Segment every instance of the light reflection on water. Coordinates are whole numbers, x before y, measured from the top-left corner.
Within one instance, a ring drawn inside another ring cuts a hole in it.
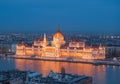
[[[3,68],[3,70],[11,68],[12,70],[12,68],[16,68],[20,70],[26,70],[35,71],[39,72],[43,74],[43,76],[45,76],[50,72],[48,71],[53,70],[55,72],[60,72],[62,67],[64,67],[67,74],[68,73],[83,75],[91,76],[93,77],[93,81],[94,83],[92,84],[120,84],[120,67],[118,66],[109,66],[103,65],[95,66],[91,64],[74,63],[60,62],[45,61],[35,60],[29,60],[21,59],[11,60],[13,59],[9,60],[5,59],[3,60],[4,59],[0,60],[0,70],[2,70]],[[5,66],[10,68],[6,68],[4,67],[5,65],[7,65]]]

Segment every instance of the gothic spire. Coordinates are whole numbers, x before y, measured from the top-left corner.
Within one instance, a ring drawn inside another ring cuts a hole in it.
[[[46,42],[47,40],[46,34],[44,32],[44,40],[42,41]]]
[[[58,24],[58,27],[57,32],[60,32],[60,24]]]

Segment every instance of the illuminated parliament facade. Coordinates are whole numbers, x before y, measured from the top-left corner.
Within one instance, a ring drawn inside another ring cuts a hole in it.
[[[33,44],[31,45],[33,46],[28,46],[28,45],[24,43],[18,44],[16,46],[16,55],[21,56],[32,56],[32,55],[44,57],[71,57],[87,59],[104,59],[105,57],[105,47],[100,45],[101,46],[96,47],[88,46],[86,46],[84,41],[71,41],[68,43],[66,43],[65,39],[64,41],[64,36],[60,31],[59,29],[53,36],[53,38],[50,44],[49,41],[48,42],[47,37],[45,33],[44,36],[43,40],[35,40]]]

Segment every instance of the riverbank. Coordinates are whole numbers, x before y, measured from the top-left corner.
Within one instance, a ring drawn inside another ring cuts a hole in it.
[[[18,56],[14,55],[10,55],[6,57],[8,58],[21,59],[27,59],[32,60],[36,60],[49,61],[62,62],[66,62],[79,63],[91,64],[96,65],[109,65],[120,66],[120,62],[118,61],[108,60],[110,61],[106,60],[90,60],[86,59],[74,58],[60,58],[56,57],[58,58],[52,57],[40,57],[34,56],[36,57],[26,56]]]

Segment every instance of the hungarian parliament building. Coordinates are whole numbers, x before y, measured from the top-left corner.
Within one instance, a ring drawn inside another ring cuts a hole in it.
[[[48,41],[46,34],[44,34],[44,36],[43,40],[34,40],[34,44],[33,42],[32,46],[28,46],[28,45],[24,43],[18,44],[16,46],[16,55],[19,56],[33,56],[48,57],[57,57],[55,58],[64,57],[72,57],[86,59],[105,59],[105,47],[100,45],[98,47],[86,46],[84,41],[71,41],[67,43],[66,42],[64,38],[64,36],[61,32],[59,28],[55,34],[54,34],[51,42]]]

